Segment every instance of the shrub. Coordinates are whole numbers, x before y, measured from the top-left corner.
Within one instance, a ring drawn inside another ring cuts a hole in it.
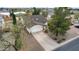
[[[16,50],[17,50],[21,49],[22,45],[22,42],[20,38],[18,38],[17,40],[16,38],[15,45]]]

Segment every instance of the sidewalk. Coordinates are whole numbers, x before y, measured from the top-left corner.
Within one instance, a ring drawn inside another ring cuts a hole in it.
[[[32,34],[39,43],[45,50],[49,51],[53,49],[55,47],[59,45],[56,43],[56,42],[43,32],[42,31],[37,33],[32,33]]]

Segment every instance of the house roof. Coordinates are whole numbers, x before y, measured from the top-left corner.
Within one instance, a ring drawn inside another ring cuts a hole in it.
[[[79,37],[74,40],[62,46],[55,49],[54,51],[79,51]]]
[[[32,15],[31,18],[34,23],[38,25],[44,25],[45,24],[47,20],[45,19],[46,18],[41,15]]]
[[[25,23],[28,27],[29,28],[35,25],[44,25],[46,22],[47,21],[43,16],[39,15],[33,15],[31,16],[23,16],[23,20],[24,18]]]
[[[8,12],[0,12],[0,15],[5,15],[9,16],[11,14]]]
[[[29,16],[23,15],[22,17],[26,26],[29,28],[33,26],[34,25],[35,25],[32,21]]]

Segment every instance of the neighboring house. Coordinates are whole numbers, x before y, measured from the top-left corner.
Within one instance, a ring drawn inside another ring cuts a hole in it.
[[[19,12],[14,12],[14,14],[26,14],[26,12],[21,11]]]
[[[13,22],[10,16],[4,16],[4,21],[5,25],[4,26],[4,30],[9,31],[12,27],[12,22]]]
[[[20,16],[21,17],[16,17],[17,25],[24,25],[24,21],[22,17]]]
[[[2,31],[4,22],[4,20],[2,16],[0,16],[0,31]]]
[[[79,13],[79,8],[78,10],[76,9],[72,9],[71,12],[75,13],[73,14]]]
[[[66,18],[70,20],[71,24],[74,25],[75,23],[74,22],[78,19],[75,19],[75,15],[73,14],[70,15],[66,17]]]
[[[48,20],[44,17],[40,15],[34,15],[30,16],[27,16],[29,17],[25,16],[24,19],[27,19],[23,21],[25,21],[25,24],[27,28],[26,28],[30,33],[30,31],[33,32],[33,31],[30,30],[34,30],[35,33],[35,28],[36,30],[37,28],[36,32],[40,31],[38,29],[39,28],[41,31],[41,26],[43,30],[43,27],[47,21]],[[38,26],[39,26],[40,27],[38,27]]]
[[[71,16],[71,23],[74,24],[73,22],[75,21],[75,15],[71,15],[70,18]]]
[[[11,28],[12,30],[13,22],[12,24],[13,21],[11,16],[10,18],[10,13],[8,12],[0,12],[0,14],[2,17],[4,21],[2,22],[4,23],[2,27],[3,29],[3,31],[10,31]],[[25,12],[14,12],[15,15],[20,15],[25,14]],[[22,21],[24,20],[21,19],[22,24],[23,22]],[[18,20],[16,16],[17,22]],[[19,21],[20,21],[20,20],[19,19]],[[1,22],[1,21],[0,20],[0,22]]]
[[[76,20],[75,15],[70,15],[71,19],[71,23],[75,26],[79,27],[79,18],[77,19]]]
[[[47,12],[48,11],[47,21],[48,20],[50,20],[52,15],[54,15],[54,9],[52,8],[48,8]]]
[[[10,13],[8,12],[0,12],[1,17],[2,15],[3,23],[2,30],[5,31],[9,31],[12,24],[12,20],[10,16]]]

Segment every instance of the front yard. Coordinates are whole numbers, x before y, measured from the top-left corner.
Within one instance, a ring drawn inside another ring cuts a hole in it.
[[[60,40],[61,42],[60,43],[64,42],[68,40],[77,36],[79,36],[79,28],[76,28],[76,27],[72,25],[71,27],[70,25],[70,29],[66,32],[65,36],[59,36],[59,39],[64,38],[66,39],[64,40]],[[54,40],[59,43],[57,39],[56,41],[54,38],[54,34],[49,33],[45,33],[49,36]]]
[[[15,39],[11,32],[6,32],[8,33],[4,33],[0,34],[1,38],[0,36],[0,51],[15,51],[14,45],[15,43]]]

